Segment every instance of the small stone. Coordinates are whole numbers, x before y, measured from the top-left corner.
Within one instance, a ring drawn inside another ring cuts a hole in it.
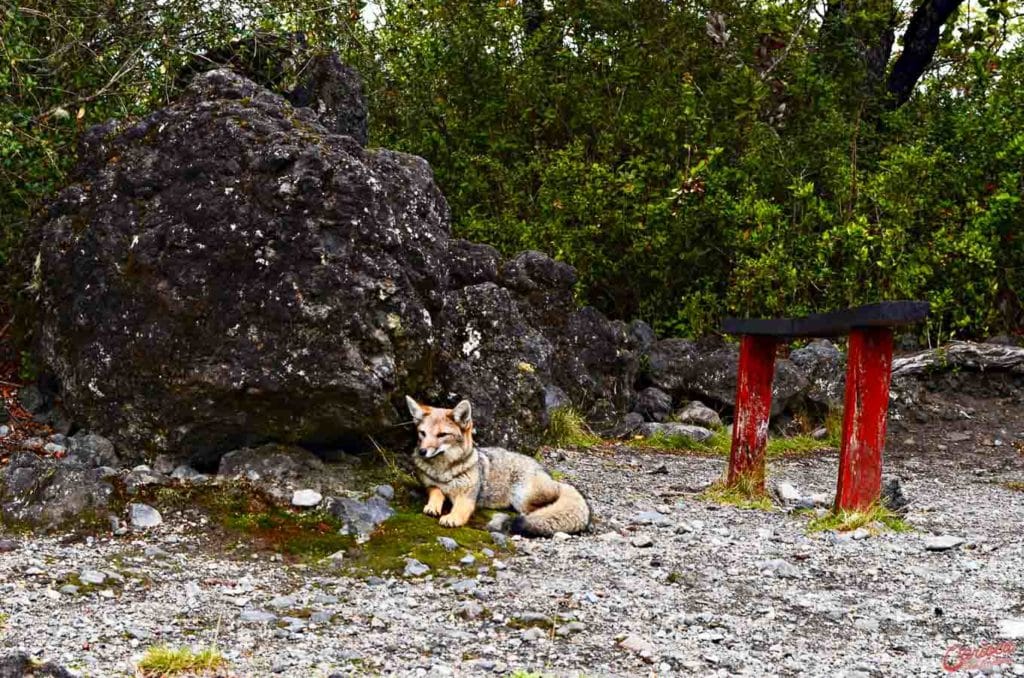
[[[79,591],[79,587],[72,584],[67,584],[59,588],[59,592],[66,595],[76,595]]]
[[[141,640],[148,640],[151,636],[149,631],[143,628],[135,626],[130,626],[126,628],[125,632],[129,637]]]
[[[451,588],[454,592],[462,594],[470,593],[476,590],[478,586],[478,582],[473,579],[463,579],[452,583]]]
[[[510,518],[509,514],[503,513],[494,513],[486,527],[489,532],[502,532],[505,524]]]
[[[854,628],[863,631],[873,633],[878,631],[880,626],[877,619],[859,618],[853,621]]]
[[[180,465],[171,472],[170,477],[174,479],[197,484],[205,482],[209,479],[208,475],[201,473],[190,466],[186,465]]]
[[[13,540],[9,539],[0,539],[0,553],[6,553],[16,551],[19,547],[19,543]]]
[[[108,588],[100,591],[99,592],[98,596],[109,599],[114,598],[114,592]]]
[[[722,426],[722,422],[720,417],[716,411],[708,407],[699,401],[691,401],[676,413],[676,418],[680,423],[687,424],[691,424],[708,428],[718,428]]]
[[[430,570],[429,566],[413,558],[406,558],[406,565],[403,574],[407,577],[418,577],[424,575]]]
[[[388,501],[390,501],[394,498],[395,492],[394,488],[390,485],[385,484],[383,485],[379,485],[374,488],[375,494],[383,498]]]
[[[154,508],[146,504],[136,503],[129,504],[130,522],[133,527],[143,529],[156,527],[163,523],[160,513]]]
[[[536,627],[532,627],[524,630],[521,634],[522,640],[526,642],[536,642],[543,639],[547,635],[545,631]]]
[[[642,655],[647,654],[652,654],[655,649],[653,644],[637,635],[631,634],[619,642],[619,646],[626,650]]]
[[[564,532],[558,531],[551,536],[554,541],[565,541],[571,538],[569,534]]]
[[[292,608],[297,605],[297,598],[294,596],[284,595],[282,596],[278,596],[269,601],[268,606],[277,609],[283,609]]]
[[[239,616],[240,621],[246,623],[268,624],[277,620],[277,616],[275,614],[262,610],[248,609],[241,612]]]
[[[645,548],[652,547],[654,543],[653,539],[648,535],[637,535],[632,538],[630,543],[635,547],[640,548]]]
[[[147,546],[144,551],[145,557],[152,558],[169,558],[171,554],[158,546]]]
[[[929,536],[925,541],[925,549],[929,551],[944,551],[953,549],[965,543],[965,539],[953,535]]]
[[[861,540],[866,539],[871,536],[871,532],[867,529],[862,527],[856,529],[852,532],[851,536],[853,540]]]
[[[318,491],[311,489],[303,489],[294,491],[291,501],[293,506],[304,508],[309,508],[317,506],[322,501],[323,497]]]
[[[97,570],[84,570],[79,574],[79,578],[83,583],[93,585],[100,585],[104,583],[107,578],[105,574]]]
[[[491,532],[490,536],[494,544],[501,548],[503,548],[507,546],[508,539],[506,535],[500,532]]]
[[[775,490],[782,502],[787,503],[796,503],[803,497],[798,491],[795,486],[787,482],[777,482],[775,485]]]
[[[464,566],[469,566],[473,565],[476,561],[475,555],[467,554],[458,561]]]
[[[782,559],[774,559],[761,562],[758,567],[760,571],[770,573],[780,578],[797,578],[801,575],[801,571],[797,567]]]
[[[445,551],[450,552],[454,551],[459,548],[458,542],[454,539],[450,537],[442,536],[438,536],[437,539],[438,544],[440,544]]]
[[[812,431],[811,435],[812,439],[817,440],[824,440],[828,435],[828,429],[824,427],[820,427]]]
[[[556,631],[556,635],[561,636],[566,636],[575,633],[583,632],[587,627],[584,623],[577,621],[572,621],[567,624],[560,626]]]
[[[662,527],[666,527],[673,524],[673,520],[668,516],[661,512],[655,511],[640,511],[631,518],[631,523],[642,525],[650,525]]]
[[[6,425],[0,425],[0,438],[3,438],[9,435],[10,431],[10,428]]]
[[[457,610],[457,614],[464,619],[477,619],[483,615],[485,608],[480,603],[473,601],[465,601],[458,606]]]

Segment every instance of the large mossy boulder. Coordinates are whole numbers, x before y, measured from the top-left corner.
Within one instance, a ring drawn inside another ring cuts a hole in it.
[[[84,133],[74,182],[60,193],[30,240],[39,253],[33,281],[39,297],[38,349],[43,362],[60,383],[64,406],[79,424],[104,434],[130,452],[169,452],[211,465],[226,451],[270,441],[345,448],[409,438],[401,397],[408,392],[443,406],[468,396],[477,406],[480,442],[513,446],[536,444],[546,422],[545,393],[559,386],[582,408],[597,400],[626,402],[639,359],[632,351],[627,328],[592,310],[578,311],[573,301],[574,269],[533,251],[503,263],[494,248],[449,238],[449,211],[425,160],[397,152],[367,149],[339,125],[339,102],[352,97],[351,87],[330,106],[302,107],[227,69],[197,74],[179,101],[133,124],[110,122]]]

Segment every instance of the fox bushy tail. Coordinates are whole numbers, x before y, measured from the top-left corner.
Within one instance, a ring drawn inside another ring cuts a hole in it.
[[[558,483],[558,496],[554,501],[534,510],[516,517],[510,528],[513,533],[528,536],[551,536],[557,532],[576,533],[586,530],[590,522],[590,508],[584,496],[574,487],[565,483]]]

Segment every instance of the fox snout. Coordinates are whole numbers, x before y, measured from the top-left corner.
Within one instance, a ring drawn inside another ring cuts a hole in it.
[[[442,452],[442,450],[439,445],[438,447],[419,447],[417,451],[419,455],[427,459],[433,458]]]

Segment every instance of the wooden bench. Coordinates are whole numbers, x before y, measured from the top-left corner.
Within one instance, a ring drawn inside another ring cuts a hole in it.
[[[765,449],[767,441],[776,350],[780,342],[799,337],[831,337],[849,335],[843,425],[835,508],[839,510],[863,510],[878,500],[881,488],[882,452],[885,440],[893,345],[893,327],[919,322],[926,318],[930,304],[920,301],[893,301],[872,304],[841,311],[796,318],[760,319],[726,318],[723,324],[724,332],[741,336],[733,435],[727,482],[730,486],[742,484],[763,493],[765,477]]]

